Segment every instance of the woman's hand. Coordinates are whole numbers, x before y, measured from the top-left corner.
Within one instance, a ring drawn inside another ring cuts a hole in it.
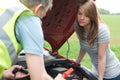
[[[15,65],[10,68],[6,70],[4,70],[3,74],[3,78],[7,79],[5,78],[12,79],[13,79],[15,75],[14,73],[13,75],[13,71],[16,69],[20,70],[22,67],[23,66]],[[15,76],[16,79],[23,78],[29,75],[27,74],[25,74],[19,71],[16,73],[16,78]]]

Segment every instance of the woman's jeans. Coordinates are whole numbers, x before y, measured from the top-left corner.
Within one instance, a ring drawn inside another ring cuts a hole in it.
[[[120,75],[116,77],[111,79],[102,79],[105,80],[120,80]]]

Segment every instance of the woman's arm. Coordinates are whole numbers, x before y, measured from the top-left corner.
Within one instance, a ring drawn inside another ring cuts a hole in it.
[[[98,77],[99,75],[98,80],[103,80],[104,75],[105,71],[106,63],[106,53],[108,46],[109,42],[104,42],[106,43],[99,43],[99,44],[98,48],[99,46],[98,51]]]
[[[86,52],[86,51],[81,48],[77,59],[76,62],[79,63],[80,63],[84,56]]]

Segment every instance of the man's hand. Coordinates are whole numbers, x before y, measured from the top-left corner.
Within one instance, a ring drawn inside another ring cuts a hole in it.
[[[6,70],[4,70],[3,77],[3,78],[7,79],[5,78],[12,79],[13,79],[15,75],[15,74],[12,72],[16,69],[20,70],[22,67],[23,66],[15,65],[10,68]],[[29,75],[27,74],[26,74],[20,71],[19,71],[17,72],[16,73],[16,79],[23,78]]]
[[[65,80],[62,76],[62,74],[58,74],[55,78],[54,80]]]

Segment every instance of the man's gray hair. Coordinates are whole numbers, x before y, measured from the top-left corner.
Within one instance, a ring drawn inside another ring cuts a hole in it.
[[[35,6],[39,4],[42,4],[44,8],[45,7],[46,7],[50,6],[51,8],[53,0],[20,0],[20,2],[21,2],[26,6],[29,8]]]

